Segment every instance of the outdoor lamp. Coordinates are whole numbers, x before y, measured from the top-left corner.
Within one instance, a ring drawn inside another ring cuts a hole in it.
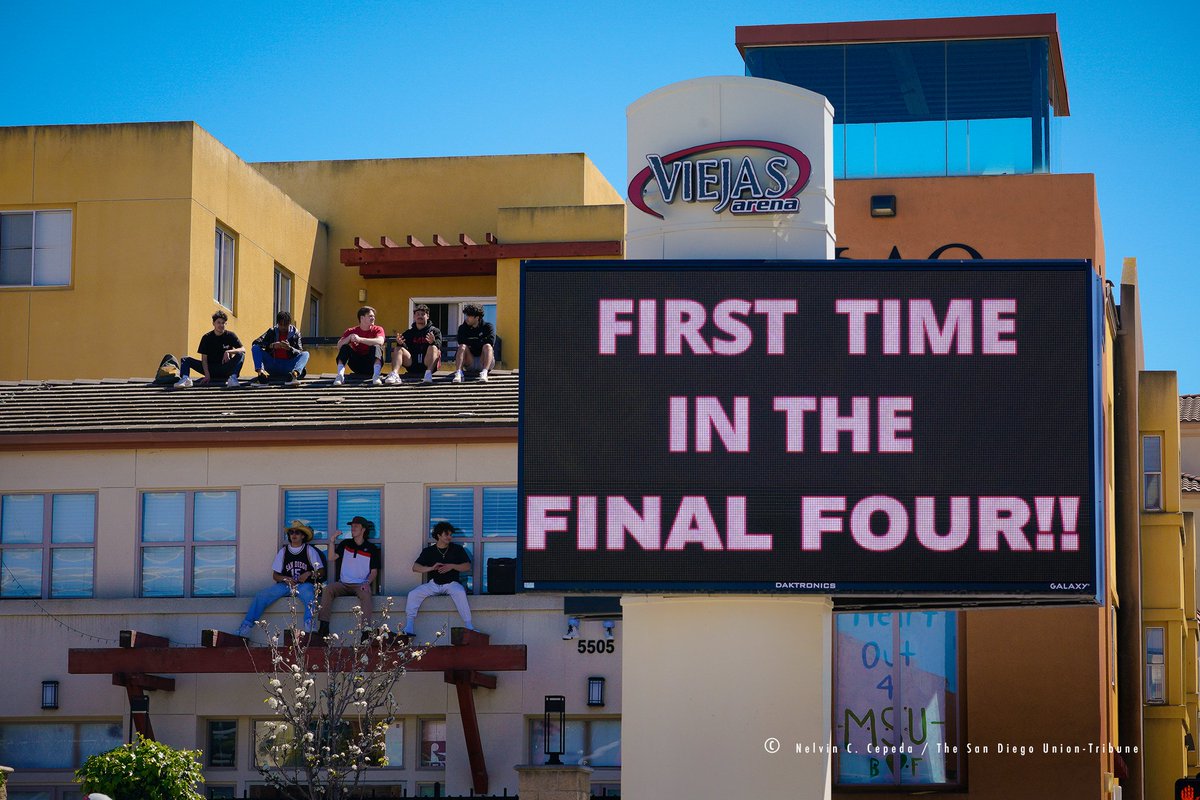
[[[59,709],[59,681],[53,680],[42,681],[41,688],[41,709]]]
[[[604,706],[605,702],[604,700],[605,678],[601,677],[588,677],[587,702],[587,706]]]
[[[561,756],[565,751],[565,696],[545,696],[543,733],[544,737],[543,745],[548,765],[562,765]],[[557,735],[551,735],[552,717],[557,724]]]
[[[873,195],[870,199],[870,215],[873,217],[892,217],[896,216],[896,195]]]

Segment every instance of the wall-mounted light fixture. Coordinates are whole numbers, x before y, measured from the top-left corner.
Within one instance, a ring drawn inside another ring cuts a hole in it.
[[[605,706],[604,696],[605,686],[605,678],[601,677],[588,677],[587,706]]]
[[[358,290],[358,302],[362,303],[367,301],[367,290],[364,288]]]
[[[544,696],[543,751],[547,757],[546,765],[562,765],[561,756],[565,751],[565,696]],[[555,725],[557,730],[552,732]]]
[[[870,198],[870,215],[873,217],[895,217],[897,212],[896,195],[875,195]]]
[[[53,680],[42,681],[41,688],[41,709],[59,709],[59,681]]]

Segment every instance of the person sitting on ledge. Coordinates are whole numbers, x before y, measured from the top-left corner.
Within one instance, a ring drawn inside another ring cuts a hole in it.
[[[187,388],[194,385],[189,373],[191,369],[200,369],[204,377],[199,381],[201,385],[223,382],[229,387],[239,387],[238,375],[244,362],[245,349],[236,334],[226,328],[228,317],[225,311],[218,309],[212,316],[213,330],[202,335],[198,349],[200,359],[186,356],[180,359],[181,378],[174,384],[175,388]]]
[[[303,604],[304,630],[311,630],[315,593],[314,584],[322,579],[324,572],[324,561],[319,551],[308,543],[313,539],[313,528],[299,520],[293,520],[286,530],[287,544],[278,551],[272,565],[273,584],[258,592],[237,632],[239,636],[248,637],[256,621],[260,619],[271,604],[291,594],[293,590]]]
[[[300,385],[300,379],[305,370],[310,354],[304,351],[299,332],[292,323],[291,314],[287,311],[280,311],[276,316],[276,325],[269,329],[252,343],[251,351],[258,382],[262,384],[268,383],[272,377],[286,378],[285,386],[295,387]]]
[[[337,369],[334,385],[343,385],[345,381],[345,371],[347,366],[356,374],[371,375],[371,385],[382,385],[381,371],[386,333],[382,326],[375,325],[376,313],[374,307],[364,306],[358,310],[358,327],[347,328],[338,342]]]
[[[424,548],[412,566],[413,572],[430,575],[431,580],[413,589],[407,596],[405,634],[411,637],[414,633],[416,616],[425,599],[434,595],[450,595],[466,629],[475,631],[465,589],[459,579],[460,574],[471,571],[471,558],[462,546],[451,541],[456,529],[449,521],[440,521],[435,525],[431,534],[434,543]]]
[[[368,631],[373,613],[373,593],[381,562],[380,548],[368,539],[374,529],[374,523],[362,516],[355,516],[349,523],[352,537],[346,540],[340,530],[334,532],[336,544],[329,554],[329,560],[332,565],[332,575],[337,579],[326,584],[320,601],[318,637],[327,637],[333,608],[333,601],[339,596],[353,594],[357,596],[362,614],[361,619],[364,634]]]

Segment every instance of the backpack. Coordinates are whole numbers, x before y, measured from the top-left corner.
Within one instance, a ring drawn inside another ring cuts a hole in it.
[[[180,364],[177,358],[170,354],[166,354],[162,358],[154,379],[152,384],[159,385],[172,385],[180,378]]]

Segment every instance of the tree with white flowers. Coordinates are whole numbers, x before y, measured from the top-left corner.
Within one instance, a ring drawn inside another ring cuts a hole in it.
[[[311,636],[290,635],[259,620],[259,625],[267,634],[272,660],[272,671],[263,674],[267,696],[265,701],[276,717],[264,724],[266,734],[258,737],[255,746],[259,769],[265,779],[292,800],[345,800],[360,783],[367,769],[387,765],[386,734],[395,717],[394,689],[410,663],[421,658],[431,644],[415,645],[407,638],[396,634],[402,627],[389,625],[393,600],[389,597],[376,616],[377,625],[371,626],[363,619],[360,607],[354,606],[354,626],[342,633],[332,633],[324,643]],[[300,602],[294,593],[291,599],[291,632],[300,631]]]

